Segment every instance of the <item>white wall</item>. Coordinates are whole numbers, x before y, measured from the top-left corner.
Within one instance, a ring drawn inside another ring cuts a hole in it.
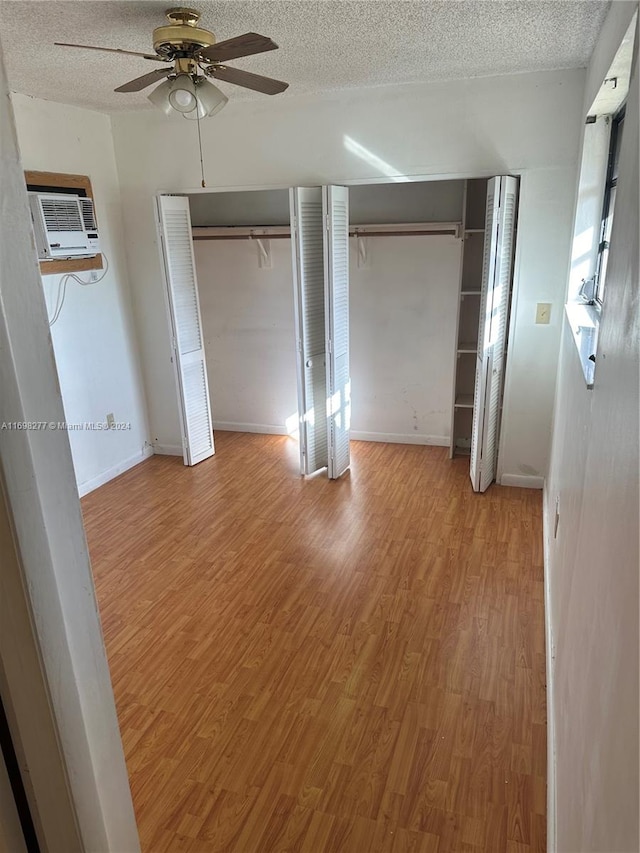
[[[102,636],[67,433],[51,430],[0,430],[0,501],[6,500],[7,514],[0,508],[0,551],[3,613],[12,603],[15,619],[0,621],[3,692],[8,685],[9,705],[18,717],[18,730],[27,763],[27,787],[37,792],[43,769],[53,768],[45,777],[46,793],[36,808],[45,837],[41,849],[67,851],[139,851],[139,842]],[[64,419],[42,289],[33,248],[25,183],[0,49],[0,268],[0,422],[59,421]],[[33,733],[34,724],[52,714],[57,737],[52,743],[46,726]],[[26,631],[28,638],[23,650],[16,647],[15,639]],[[34,641],[39,653],[39,666],[33,671]],[[28,600],[29,621],[25,621],[24,597]],[[11,523],[12,537],[7,536],[6,520]],[[20,629],[7,636],[12,624]],[[67,782],[71,803],[64,796]],[[54,757],[59,747],[63,760]],[[24,708],[29,695],[35,700]]]
[[[354,237],[350,242],[350,308],[352,407],[352,433],[355,438],[449,445],[451,410],[455,363],[454,355],[461,242],[450,236],[368,238],[366,267],[358,268]]]
[[[215,428],[243,428],[263,432],[285,432],[287,419],[291,417],[297,429],[297,400],[291,245],[289,239],[271,240],[272,269],[258,268],[258,245],[249,241],[196,241],[194,245],[212,412]]]
[[[14,94],[13,101],[24,169],[88,175],[92,181],[102,249],[109,260],[109,271],[105,279],[93,286],[83,287],[72,280],[68,282],[66,298],[60,317],[51,330],[66,419],[70,423],[105,422],[107,413],[113,413],[116,421],[131,423],[131,430],[113,431],[78,430],[69,433],[77,482],[80,492],[84,494],[142,459],[148,430],[137,348],[132,324],[130,291],[125,266],[119,186],[109,116],[98,113]],[[53,312],[59,276],[46,275],[42,279],[50,316]],[[88,281],[89,273],[79,276]]]
[[[549,729],[556,751],[550,764],[551,814],[557,814],[557,843],[550,827],[550,850],[567,851],[637,851],[640,847],[638,827],[638,642],[639,394],[640,335],[638,245],[638,70],[636,65],[624,125],[620,170],[594,388],[587,391],[569,325],[564,323],[554,424],[553,450],[545,501],[547,612],[549,638],[554,656],[549,660]],[[613,3],[590,66],[584,106],[585,114],[602,81],[637,4]],[[557,538],[554,534],[556,500],[559,510]]]
[[[498,480],[506,485],[522,485],[541,488],[548,469],[560,330],[562,326],[566,271],[570,250],[569,244],[572,225],[572,209],[575,196],[575,170],[571,169],[572,181],[567,181],[568,173],[556,167],[524,172],[520,187],[520,203],[514,277],[514,291],[508,347],[505,386],[498,466]],[[550,324],[535,325],[536,305],[539,301],[551,303]],[[576,91],[575,96],[579,100],[582,94]]]
[[[539,483],[547,468],[561,312],[569,250],[585,72],[579,70],[463,80],[332,93],[326,95],[230,103],[220,115],[202,124],[208,186],[281,186],[378,180],[390,175],[453,177],[523,172],[520,230],[515,284],[519,293],[507,372],[507,398],[503,423],[500,471]],[[179,445],[179,426],[151,196],[159,190],[184,190],[200,186],[197,134],[189,122],[172,122],[155,110],[114,116],[113,124],[116,155],[123,196],[128,262],[133,287],[153,436],[162,444]],[[536,300],[552,302],[552,323],[546,327],[534,325]]]

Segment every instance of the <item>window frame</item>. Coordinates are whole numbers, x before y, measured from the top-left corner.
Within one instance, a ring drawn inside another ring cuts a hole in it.
[[[600,239],[598,247],[592,303],[595,307],[601,310],[604,303],[609,246],[608,236],[610,236],[615,210],[615,199],[618,179],[617,168],[626,109],[626,102],[610,117],[612,125],[609,142],[608,157],[600,231]]]

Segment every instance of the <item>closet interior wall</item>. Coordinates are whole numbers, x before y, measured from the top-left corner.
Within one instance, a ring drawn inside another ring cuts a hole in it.
[[[455,334],[461,241],[456,235],[462,218],[464,180],[369,185],[350,187],[351,223],[354,228],[366,224],[405,225],[436,233],[377,237],[351,238],[350,265],[351,371],[352,383],[352,438],[448,446],[451,420],[451,395],[455,364],[452,344]],[[446,223],[453,225],[441,234],[436,232],[437,225]],[[366,244],[365,252],[357,245],[361,239]]]
[[[289,231],[289,198],[287,189],[262,191],[204,193],[190,196],[191,219],[194,230],[194,250],[214,429],[286,434],[297,429],[297,408],[291,243],[289,235],[260,244],[254,240],[233,238],[240,227],[279,226]],[[220,240],[198,239],[198,227],[213,226],[229,228],[228,239]],[[260,253],[266,246],[270,255],[266,261]]]

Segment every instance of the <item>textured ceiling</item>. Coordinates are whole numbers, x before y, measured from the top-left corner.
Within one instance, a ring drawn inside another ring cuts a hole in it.
[[[234,62],[234,66],[286,80],[292,85],[286,94],[278,97],[336,89],[586,66],[609,2],[510,0],[424,2],[420,0],[275,0],[191,1],[202,13],[201,25],[214,31],[219,41],[247,31],[261,32],[278,42],[280,50]],[[70,2],[19,0],[0,0],[0,34],[12,91],[111,112],[150,106],[144,93],[114,95],[113,88],[156,67],[144,59],[54,47],[54,40],[146,51],[151,49],[151,29],[164,23],[163,12],[171,4],[154,0],[74,0]],[[232,98],[265,98],[227,84],[220,84]]]

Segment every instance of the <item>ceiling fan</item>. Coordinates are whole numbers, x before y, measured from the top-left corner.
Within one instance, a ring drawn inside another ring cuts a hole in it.
[[[270,95],[281,93],[288,88],[288,83],[224,65],[228,61],[276,49],[278,45],[266,36],[251,32],[218,43],[213,33],[197,26],[200,19],[200,13],[191,8],[175,7],[167,10],[166,14],[169,24],[153,29],[153,46],[155,53],[142,53],[116,48],[111,48],[55,42],[59,46],[95,50],[138,56],[144,59],[164,63],[165,67],[157,68],[116,88],[114,92],[127,93],[140,91],[161,80],[166,81],[149,96],[150,100],[170,115],[173,109],[190,118],[201,118],[218,111],[228,100],[224,94],[206,80],[205,76]]]

